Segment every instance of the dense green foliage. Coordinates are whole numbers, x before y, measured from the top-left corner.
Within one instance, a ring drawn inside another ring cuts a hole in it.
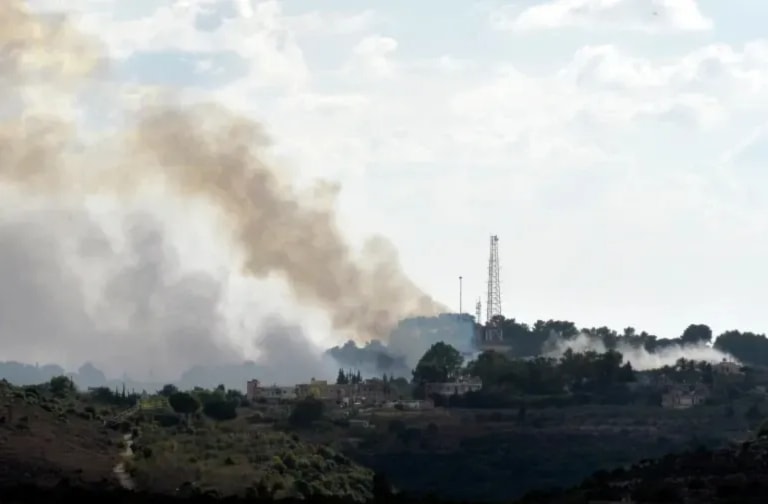
[[[413,381],[417,383],[440,382],[447,382],[457,379],[461,374],[463,362],[463,358],[459,352],[452,346],[443,342],[439,342],[432,345],[421,358],[413,372]]]
[[[289,420],[292,425],[298,427],[305,427],[309,426],[323,418],[325,410],[325,406],[323,402],[312,397],[308,397],[295,403],[290,414]]]
[[[192,394],[185,392],[175,392],[169,396],[168,401],[170,405],[176,413],[187,415],[195,413],[200,409],[201,405],[199,400]]]
[[[339,369],[338,376],[337,374],[336,384],[357,384],[362,383],[363,379],[360,371],[358,369],[356,372],[348,371],[345,372],[343,369]]]
[[[654,335],[628,327],[619,332],[607,327],[587,328],[578,328],[573,322],[556,320],[538,321],[531,325],[499,316],[490,323],[502,328],[504,340],[515,343],[510,351],[516,357],[534,357],[544,353],[553,336],[572,338],[581,333],[597,340],[608,349],[616,349],[620,346],[641,347],[650,352],[658,351],[676,345],[684,345],[712,343],[714,347],[733,356],[744,363],[768,367],[768,338],[763,334],[730,330],[723,333],[714,338],[711,328],[704,324],[690,324],[678,338],[660,338]]]

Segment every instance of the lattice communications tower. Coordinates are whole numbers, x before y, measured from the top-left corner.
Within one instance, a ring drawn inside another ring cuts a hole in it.
[[[490,239],[490,254],[488,272],[488,281],[487,302],[486,307],[487,311],[486,326],[486,340],[491,341],[500,341],[503,339],[502,328],[493,326],[492,323],[494,317],[502,314],[501,301],[498,248],[498,235],[492,235]]]

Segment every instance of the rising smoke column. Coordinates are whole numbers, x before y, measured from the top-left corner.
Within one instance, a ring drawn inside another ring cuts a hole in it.
[[[276,273],[283,276],[299,299],[327,311],[335,329],[345,331],[356,340],[385,339],[396,322],[406,316],[435,313],[441,308],[420,290],[402,273],[392,248],[381,240],[371,240],[361,259],[354,257],[336,225],[332,198],[312,198],[293,189],[277,168],[266,161],[269,142],[260,125],[213,104],[184,107],[159,100],[125,116],[129,127],[106,140],[91,144],[80,133],[72,112],[67,111],[77,93],[105,83],[109,61],[97,43],[77,32],[66,19],[37,16],[28,11],[22,0],[0,1],[0,181],[29,192],[62,199],[94,194],[124,197],[141,191],[142,187],[161,183],[173,194],[205,200],[217,211],[245,258],[242,271],[257,278]],[[113,106],[123,111],[119,87],[112,90]],[[51,105],[42,112],[32,104],[30,95]],[[52,104],[64,102],[58,110]]]

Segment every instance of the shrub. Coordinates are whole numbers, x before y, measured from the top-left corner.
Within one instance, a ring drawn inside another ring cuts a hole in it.
[[[237,417],[236,406],[237,408],[237,402],[225,400],[214,400],[205,404],[203,408],[203,413],[208,417],[214,420],[222,421],[231,420]]]
[[[74,386],[72,382],[69,377],[63,376],[57,376],[50,379],[49,386],[51,391],[55,396],[59,397],[63,397],[70,393],[74,391]]]
[[[187,415],[190,415],[197,412],[200,408],[200,403],[196,397],[191,394],[183,392],[176,392],[171,394],[168,400],[170,405],[176,413]]]
[[[323,402],[313,398],[307,398],[296,403],[290,415],[289,420],[292,425],[302,427],[308,426],[321,419],[324,413],[324,406]]]
[[[160,414],[154,416],[155,422],[162,427],[169,428],[167,427],[172,427],[176,426],[180,424],[180,420],[178,416],[170,414]]]

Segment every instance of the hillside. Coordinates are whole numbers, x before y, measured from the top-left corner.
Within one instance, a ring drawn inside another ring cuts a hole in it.
[[[715,448],[746,437],[748,426],[743,415],[749,404],[736,404],[734,416],[726,415],[722,406],[704,406],[690,410],[668,410],[657,407],[594,405],[564,408],[529,408],[522,416],[519,410],[436,410],[429,412],[372,412],[357,416],[371,423],[369,428],[329,426],[299,432],[304,440],[329,444],[364,465],[387,475],[395,486],[404,491],[470,500],[506,501],[520,497],[529,491],[576,485],[597,471],[608,470],[702,445]]]
[[[118,402],[136,400],[111,393],[106,389],[93,394],[78,394],[65,380],[56,378],[48,384],[30,387],[14,387],[0,380],[0,396],[3,408],[0,418],[0,489],[20,484],[31,484],[42,487],[69,486],[115,490],[121,486],[114,469],[121,461],[130,485],[137,490],[168,495],[244,496],[266,498],[282,498],[316,496],[334,496],[362,502],[372,496],[373,473],[327,447],[301,442],[297,437],[259,425],[244,410],[229,421],[214,421],[198,413],[186,419],[172,413],[136,409],[135,415],[112,422],[114,415],[129,408]]]
[[[560,493],[547,496],[543,494],[532,494],[519,504],[535,503],[570,504],[589,502],[618,502],[622,499],[629,499],[635,503],[685,503],[710,504],[763,503],[768,489],[768,439],[763,438],[742,443],[716,450],[701,448],[678,454],[670,454],[656,460],[647,460],[629,467],[595,474],[576,488]]]
[[[3,407],[0,413],[0,485],[29,482],[45,486],[54,485],[65,479],[72,482],[114,484],[113,469],[117,459],[119,438],[115,433],[108,430],[96,418],[98,412],[73,398],[57,398],[34,387],[24,389],[13,387],[3,380],[0,384],[0,400]]]

